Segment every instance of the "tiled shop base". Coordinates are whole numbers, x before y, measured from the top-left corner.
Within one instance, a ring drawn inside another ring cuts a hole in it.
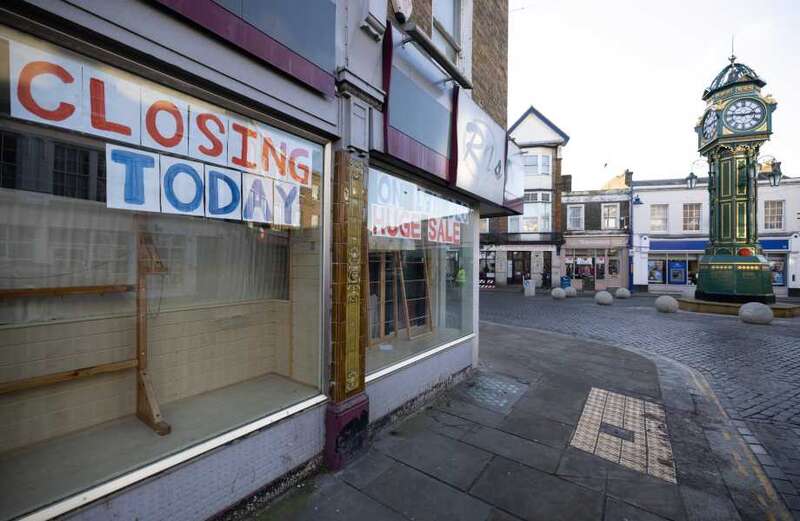
[[[661,405],[598,388],[592,388],[589,394],[575,433],[571,441],[572,446],[628,468],[671,482],[676,483],[676,476],[671,446],[667,429],[664,409]]]

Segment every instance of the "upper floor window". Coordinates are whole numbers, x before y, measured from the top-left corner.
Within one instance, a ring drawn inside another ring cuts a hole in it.
[[[683,205],[683,231],[700,231],[701,213],[701,203],[687,203]]]
[[[547,202],[535,202],[524,204],[524,212],[522,220],[522,227],[521,231],[524,233],[547,233],[551,232],[551,204]]]
[[[523,158],[523,164],[526,176],[550,175],[552,170],[551,161],[551,156],[544,154],[527,154],[522,156]]]
[[[784,213],[784,201],[780,200],[766,200],[764,203],[764,228],[768,230],[779,230],[783,229]]]
[[[650,206],[650,232],[666,232],[668,229],[668,204],[655,204]]]
[[[567,210],[567,230],[584,230],[584,205],[568,205]]]
[[[461,11],[461,0],[433,0],[433,20],[432,39],[437,46],[445,53],[452,62],[457,64],[461,49],[460,25]]]
[[[482,218],[480,221],[480,233],[489,233],[489,219],[487,218]]]
[[[602,204],[601,225],[602,229],[611,230],[619,228],[619,204],[617,203]]]
[[[520,233],[520,216],[516,215],[514,216],[509,216],[507,219],[507,229],[508,233]]]

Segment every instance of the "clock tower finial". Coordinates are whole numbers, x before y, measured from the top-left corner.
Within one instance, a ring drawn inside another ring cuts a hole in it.
[[[734,64],[737,57],[735,56],[734,51],[734,37],[735,37],[732,33],[731,38],[731,54],[729,58],[728,58],[732,66]]]

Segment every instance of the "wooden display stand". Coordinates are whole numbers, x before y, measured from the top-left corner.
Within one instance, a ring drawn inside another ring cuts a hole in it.
[[[52,297],[79,295],[101,295],[136,291],[136,358],[127,360],[102,364],[29,378],[0,383],[0,395],[84,378],[96,375],[131,369],[135,369],[137,373],[137,400],[136,411],[137,417],[160,435],[170,434],[171,426],[163,419],[147,369],[148,360],[147,351],[147,312],[146,283],[147,275],[164,273],[168,270],[161,261],[149,235],[143,229],[143,218],[136,218],[137,256],[137,285],[105,285],[43,288],[0,289],[0,300],[4,300],[31,297]]]
[[[408,340],[433,331],[433,326],[430,296],[430,275],[425,253],[417,263],[422,265],[422,279],[406,280],[405,268],[411,264],[402,251],[380,252],[379,269],[378,313],[379,329],[378,336],[370,339],[371,343],[375,344],[391,336],[397,336],[400,328],[399,323],[401,319],[399,309],[403,310],[402,316]],[[391,334],[386,335],[386,307],[387,299],[386,294],[387,282],[391,284],[393,288],[392,294],[393,304],[392,308],[394,329]],[[408,284],[424,282],[424,296],[408,298]],[[425,308],[423,314],[411,317],[410,302],[425,300]],[[422,319],[425,325],[416,327],[411,324],[412,319]],[[387,270],[392,280],[386,281]],[[390,271],[385,268],[389,262],[391,263]],[[403,308],[397,307],[399,303]]]

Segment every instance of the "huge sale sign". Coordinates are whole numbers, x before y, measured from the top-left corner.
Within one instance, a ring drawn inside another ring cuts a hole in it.
[[[68,52],[55,53],[10,41],[10,102],[11,116],[29,121],[87,133],[109,140],[142,147],[156,152],[182,156],[204,163],[216,165],[302,187],[310,187],[312,182],[312,158],[317,145],[261,123],[145,81],[140,81],[121,71],[87,60]],[[183,180],[185,174],[176,176]]]

